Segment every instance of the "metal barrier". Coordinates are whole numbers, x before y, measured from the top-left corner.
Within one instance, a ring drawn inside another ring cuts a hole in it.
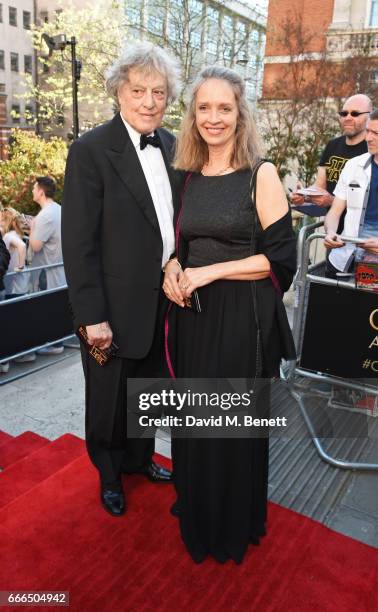
[[[27,274],[31,272],[42,270],[51,269],[57,267],[63,267],[63,262],[59,262],[57,263],[50,264],[39,266],[34,267],[28,266],[20,271],[14,272],[7,272],[4,278],[7,278],[11,276],[23,274]]]
[[[302,227],[298,239],[298,259],[299,265],[294,282],[295,298],[293,332],[298,358],[297,362],[292,362],[284,375],[289,385],[290,392],[297,402],[316,449],[323,460],[334,466],[345,469],[378,470],[378,464],[338,459],[326,451],[316,431],[306,406],[306,400],[315,395],[325,396],[327,392],[311,389],[302,393],[299,380],[304,378],[310,381],[328,383],[333,386],[362,392],[377,397],[378,393],[377,381],[378,373],[378,360],[373,362],[377,367],[368,372],[364,370],[367,359],[362,361],[360,365],[361,377],[352,376],[359,368],[355,365],[348,370],[349,357],[345,357],[345,348],[341,347],[340,337],[344,338],[344,345],[348,340],[341,335],[354,329],[353,324],[346,329],[341,328],[341,311],[337,310],[335,335],[338,347],[324,346],[324,335],[332,324],[332,308],[333,304],[348,310],[348,302],[352,307],[351,313],[361,312],[361,308],[354,310],[355,302],[362,306],[362,313],[374,312],[377,305],[377,294],[355,288],[354,282],[326,278],[317,274],[320,270],[319,264],[309,265],[309,254],[312,241],[324,239],[325,233],[313,232],[324,223],[319,222]],[[365,339],[359,328],[359,338]],[[312,306],[313,313],[309,318],[309,310]],[[323,312],[318,312],[320,305],[324,308]],[[313,308],[314,299],[317,309]]]
[[[72,318],[69,305],[67,285],[26,294],[22,296],[0,301],[0,364],[31,354],[41,349],[54,346],[59,343],[66,342],[74,338]],[[7,275],[23,274],[63,266],[62,262],[45,266],[29,267],[19,272],[12,272]],[[19,378],[19,376],[16,376],[0,380],[0,384]],[[47,365],[34,367],[32,371],[36,371]],[[49,365],[65,358],[61,357],[49,363]]]

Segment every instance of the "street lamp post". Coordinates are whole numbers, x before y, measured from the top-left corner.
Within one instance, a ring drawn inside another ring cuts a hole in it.
[[[73,109],[73,135],[75,141],[79,136],[79,127],[78,104],[78,83],[80,79],[81,66],[81,62],[76,59],[76,38],[73,36],[69,42],[71,49],[71,57],[72,79],[72,87]]]
[[[76,46],[77,42],[74,36],[67,40],[66,35],[62,34],[52,37],[46,34],[42,34],[42,45],[47,47],[48,51],[49,52],[41,53],[49,58],[55,50],[64,50],[68,44],[71,48],[71,60],[72,82],[73,121],[73,137],[75,141],[79,136],[79,127],[78,104],[78,84],[80,79],[82,63],[76,58]]]

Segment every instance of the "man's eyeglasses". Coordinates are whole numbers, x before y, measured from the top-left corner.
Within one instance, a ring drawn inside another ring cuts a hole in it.
[[[344,118],[348,116],[349,114],[353,117],[357,117],[363,114],[368,114],[371,112],[369,111],[363,111],[361,112],[353,110],[354,111],[340,110],[342,111],[338,111],[339,116]]]

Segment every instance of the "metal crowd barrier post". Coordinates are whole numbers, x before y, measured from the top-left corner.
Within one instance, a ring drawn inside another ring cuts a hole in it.
[[[293,325],[293,337],[298,351],[301,329],[301,314],[304,308],[306,291],[305,293],[306,278],[309,266],[309,261],[310,243],[307,239],[309,234],[313,233],[313,230],[323,225],[323,221],[303,226],[299,232],[297,244],[297,260],[299,264],[294,281],[295,301]]]
[[[325,238],[325,233],[312,232],[324,223],[322,221],[303,227],[300,231],[298,239],[298,257],[299,267],[294,282],[294,286],[296,298],[294,311],[293,334],[298,356],[298,362],[292,362],[285,377],[289,385],[290,392],[297,402],[316,449],[323,460],[336,467],[345,469],[378,470],[378,464],[365,462],[341,460],[326,452],[321,440],[318,436],[304,401],[304,395],[310,396],[313,392],[303,394],[295,389],[295,377],[302,377],[314,381],[326,382],[336,386],[369,394],[378,397],[378,387],[372,384],[361,383],[357,380],[347,379],[331,373],[325,373],[320,370],[310,370],[299,366],[302,356],[307,310],[306,302],[311,284],[318,285],[331,286],[345,290],[357,292],[354,283],[343,280],[335,280],[312,274],[318,266],[309,264],[309,254],[312,241]],[[329,312],[325,312],[324,317],[329,316]],[[322,392],[317,391],[316,395],[322,395]]]

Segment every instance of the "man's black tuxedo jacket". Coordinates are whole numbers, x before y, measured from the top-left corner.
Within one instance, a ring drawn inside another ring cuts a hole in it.
[[[118,112],[112,120],[88,132],[71,145],[67,161],[62,210],[62,239],[64,263],[75,327],[81,324],[88,325],[109,321],[114,334],[114,340],[120,347],[119,356],[127,358],[140,359],[146,356],[151,346],[155,327],[159,294],[161,286],[162,240],[155,210],[145,177],[134,146]],[[174,207],[177,212],[183,175],[169,166],[173,155],[174,137],[164,129],[158,129],[171,186]]]

